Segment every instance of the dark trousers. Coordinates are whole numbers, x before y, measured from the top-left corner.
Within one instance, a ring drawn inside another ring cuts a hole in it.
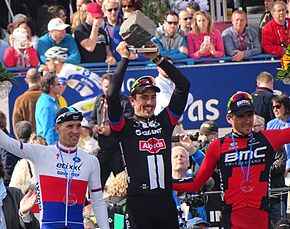
[[[127,202],[126,211],[124,219],[125,220],[124,224],[126,229],[166,229],[179,229],[177,211],[177,209],[171,193],[166,195],[154,195],[132,196],[127,196]]]
[[[98,160],[99,160],[101,172],[101,181],[102,187],[104,187],[107,180],[110,175],[110,174],[112,171],[114,175],[116,175],[124,170],[124,168],[122,164],[121,155],[119,151],[120,150],[111,151],[107,151],[100,149],[97,155]]]

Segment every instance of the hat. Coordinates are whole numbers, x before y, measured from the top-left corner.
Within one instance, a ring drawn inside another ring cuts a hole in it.
[[[70,26],[71,25],[66,24],[61,20],[63,19],[58,18],[54,18],[50,20],[48,24],[48,31],[57,30],[63,30]]]
[[[187,225],[188,228],[190,228],[194,226],[197,226],[201,224],[206,224],[206,226],[210,226],[210,224],[203,219],[199,217],[195,217],[193,218],[188,220]]]
[[[132,96],[136,94],[141,94],[145,89],[150,88],[154,89],[156,92],[160,92],[160,88],[156,86],[155,85],[155,81],[153,77],[151,76],[143,76],[135,80],[131,87],[130,93],[131,95]]]
[[[98,3],[94,2],[92,2],[87,5],[87,9],[86,11],[91,14],[94,18],[102,18],[103,16],[103,12],[101,7]]]
[[[216,122],[212,121],[205,121],[205,123],[204,121],[200,127],[200,132],[207,135],[213,132],[218,132],[218,126]]]
[[[76,109],[72,107],[66,107],[62,108],[57,112],[55,120],[55,123],[58,125],[64,122],[68,121],[72,121],[77,120],[82,121],[83,117],[82,113],[80,112]]]
[[[233,95],[229,100],[227,106],[228,112],[226,113],[230,114],[234,114],[238,116],[243,114],[247,112],[254,112],[254,109],[252,97],[249,93],[240,91],[239,91]]]
[[[32,133],[32,124],[28,121],[20,121],[15,124],[15,133],[19,141],[26,143],[29,139]]]

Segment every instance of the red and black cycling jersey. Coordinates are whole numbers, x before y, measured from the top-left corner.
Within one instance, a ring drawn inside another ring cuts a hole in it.
[[[128,64],[128,60],[123,57],[118,66],[116,71],[112,77],[107,97],[109,118],[112,130],[116,132],[121,144],[122,153],[128,176],[128,195],[148,195],[167,194],[171,195],[172,186],[171,169],[171,137],[173,129],[182,114],[185,107],[189,90],[189,83],[179,70],[165,60],[162,61],[159,66],[168,74],[176,86],[168,106],[158,116],[154,116],[148,119],[136,116],[136,115],[131,118],[126,118],[122,116],[122,112],[118,95],[123,81],[124,74]]]
[[[211,143],[206,154],[205,158],[195,179],[190,181],[175,181],[173,187],[176,190],[186,192],[196,192],[202,187],[217,167],[220,175],[221,187],[224,192],[224,199],[223,214],[227,214],[237,209],[246,208],[253,208],[267,211],[269,206],[269,200],[268,196],[269,192],[269,177],[270,167],[273,162],[275,152],[284,144],[290,142],[290,128],[280,130],[267,130],[256,133],[253,133],[252,146],[252,151],[250,151],[250,136],[244,137],[234,135],[234,144],[230,133],[223,138],[218,139]],[[243,192],[241,189],[241,184],[245,178],[240,165],[235,147],[235,145],[239,153],[239,159],[243,166],[245,173],[247,170],[248,157],[251,157],[250,164],[249,181],[251,181],[254,189],[250,192]]]

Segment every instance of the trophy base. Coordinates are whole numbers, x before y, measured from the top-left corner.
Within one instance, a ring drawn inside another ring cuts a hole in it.
[[[128,48],[130,52],[135,53],[146,53],[157,52],[158,50],[158,48],[156,47],[144,47],[140,48],[130,47]]]

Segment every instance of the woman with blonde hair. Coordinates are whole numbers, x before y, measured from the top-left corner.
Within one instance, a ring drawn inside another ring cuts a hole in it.
[[[199,11],[194,13],[192,31],[188,33],[187,38],[188,52],[188,56],[192,58],[206,58],[211,57],[218,58],[224,56],[225,52],[224,51],[224,47],[223,42],[220,31],[216,29],[212,28],[212,23],[211,16],[205,12]]]
[[[17,163],[12,174],[11,179],[9,186],[10,187],[14,187],[18,188],[22,190],[23,194],[27,194],[26,193],[30,187],[28,187],[32,184],[35,184],[35,171],[33,163],[29,160],[25,159],[20,159]],[[46,140],[42,136],[38,135],[34,132],[35,133],[32,133],[28,141],[28,143],[38,144],[47,145]]]

